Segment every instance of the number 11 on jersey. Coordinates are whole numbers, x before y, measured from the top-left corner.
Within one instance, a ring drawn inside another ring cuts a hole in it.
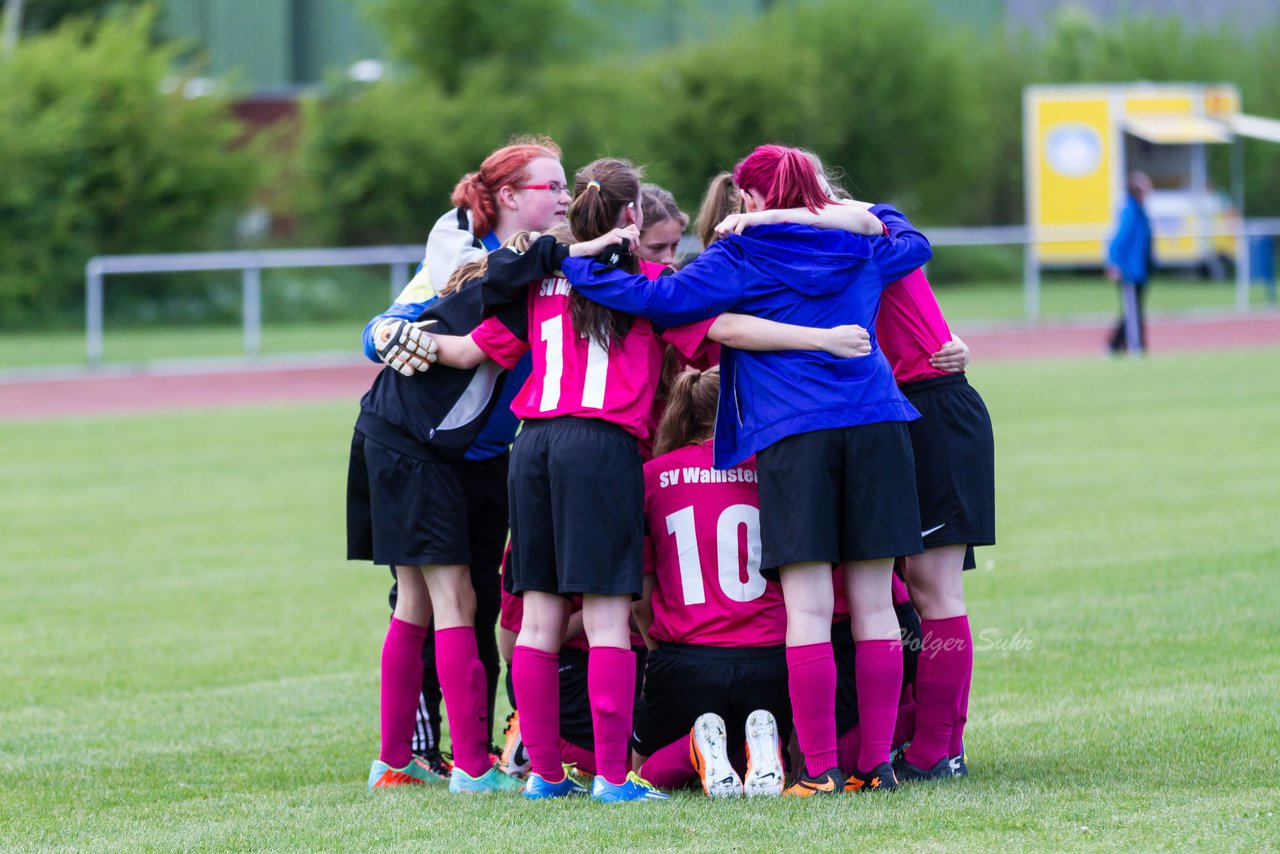
[[[540,326],[540,339],[545,345],[545,371],[539,408],[541,412],[553,411],[559,407],[564,379],[564,370],[566,359],[564,333],[564,324],[568,322],[566,317],[559,315],[543,320]],[[581,401],[583,408],[602,409],[604,405],[606,380],[608,374],[609,348],[589,338]]]

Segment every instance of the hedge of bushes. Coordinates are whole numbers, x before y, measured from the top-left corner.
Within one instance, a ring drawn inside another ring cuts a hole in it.
[[[242,131],[221,98],[184,99],[180,81],[174,80],[175,47],[152,45],[152,13],[145,10],[91,23],[85,19],[70,21],[49,34],[24,40],[11,58],[0,60],[0,325],[9,327],[62,317],[80,311],[84,264],[94,254],[195,250],[226,243],[235,221],[260,183],[259,162],[248,149],[230,146]]]
[[[173,80],[178,48],[153,42],[149,11],[65,24],[51,33],[26,39],[0,73],[0,327],[78,312],[83,263],[91,254],[233,247],[233,220],[256,197],[296,224],[291,245],[421,242],[458,178],[514,133],[547,133],[563,146],[568,170],[603,154],[628,155],[693,211],[708,178],[762,141],[810,146],[846,173],[850,187],[864,197],[896,202],[923,224],[1014,223],[1023,219],[1021,92],[1026,84],[1126,80],[1235,81],[1250,112],[1280,116],[1280,27],[1187,32],[1173,19],[1137,18],[1106,25],[1069,8],[1039,33],[977,33],[937,18],[923,0],[879,4],[835,2],[783,3],[712,38],[643,57],[607,55],[608,38],[591,38],[592,49],[565,49],[559,35],[584,31],[579,20],[548,25],[548,37],[534,58],[509,50],[510,30],[486,40],[425,33],[438,20],[412,11],[415,0],[380,0],[374,20],[395,31],[388,42],[401,51],[395,74],[370,85],[336,79],[304,101],[295,149],[278,163],[261,150],[231,144],[240,132],[225,97],[184,98]],[[1250,213],[1280,214],[1280,157],[1273,146],[1246,146]],[[530,10],[572,10],[567,0],[520,0]],[[474,27],[468,16],[453,16],[448,26]]]

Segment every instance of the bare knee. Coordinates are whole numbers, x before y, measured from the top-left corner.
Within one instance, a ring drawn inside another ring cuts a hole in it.
[[[420,626],[425,626],[430,623],[432,616],[431,602],[421,568],[416,566],[396,566],[396,602],[393,615],[398,620]]]
[[[785,608],[787,613],[787,628],[786,641],[788,646],[797,646],[818,643],[830,642],[834,599],[830,564],[812,564],[787,565],[781,572]]]
[[[930,549],[919,555],[911,556],[905,560],[906,577],[913,604],[923,619],[944,619],[964,615],[966,611],[963,590],[963,564],[966,548],[963,544]]]
[[[423,568],[422,574],[429,591],[437,630],[474,625],[475,597],[468,567],[461,565],[436,565]]]
[[[586,595],[584,599],[583,614],[583,627],[591,647],[611,647],[630,650],[630,627],[631,601],[629,596]]]
[[[564,635],[569,611],[569,603],[557,595],[530,591],[523,595],[523,615],[521,627],[515,641],[515,645],[529,647],[548,652],[558,652]]]

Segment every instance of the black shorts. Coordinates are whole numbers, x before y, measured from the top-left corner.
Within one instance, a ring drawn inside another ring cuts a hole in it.
[[[646,668],[642,703],[635,719],[632,747],[638,754],[647,756],[688,734],[697,718],[704,713],[718,713],[726,723],[730,756],[745,740],[744,730],[747,717],[756,709],[768,709],[777,720],[779,737],[784,744],[789,740],[792,724],[785,647],[727,648],[663,643],[649,658]]]
[[[884,422],[791,435],[757,453],[763,567],[770,571],[765,577],[777,579],[776,568],[796,562],[837,562],[874,560],[915,554],[922,551],[914,465],[907,425],[903,422]]]
[[[593,726],[588,689],[588,673],[589,653],[575,647],[563,646],[559,654],[560,714],[560,737],[580,748],[594,750]],[[641,687],[646,666],[647,650],[643,647],[633,647],[636,657],[636,677],[635,704],[633,708],[633,721],[638,717],[641,699]]]
[[[832,625],[832,642],[837,674],[836,707],[837,735],[845,733],[859,721],[856,687],[855,643],[852,637],[850,620],[842,619]],[[895,607],[902,639],[904,655],[902,688],[913,684],[917,673],[921,644],[921,628],[920,619],[912,604],[908,602]]]
[[[904,395],[921,412],[922,418],[910,423],[909,428],[915,459],[923,542],[926,548],[962,544],[974,546],[995,544],[995,507],[994,442],[991,420],[984,401],[961,373],[909,384],[902,387]]]
[[[600,420],[570,417],[526,422],[513,447],[509,480],[511,547],[507,577],[508,591],[517,594],[529,591],[564,594],[628,595],[638,599],[642,588],[644,521],[643,471],[636,439],[618,426]]]
[[[470,565],[471,559],[466,493],[458,468],[424,449],[422,458],[410,456],[379,443],[355,431],[350,452],[347,492],[347,559],[368,560],[385,565]]]

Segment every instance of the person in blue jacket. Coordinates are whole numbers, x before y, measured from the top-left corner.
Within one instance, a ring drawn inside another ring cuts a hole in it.
[[[1138,356],[1146,351],[1147,339],[1144,312],[1144,303],[1148,280],[1153,264],[1153,236],[1151,224],[1144,205],[1152,187],[1149,177],[1141,172],[1132,172],[1127,183],[1127,201],[1121,212],[1118,227],[1109,247],[1106,268],[1107,276],[1119,285],[1121,300],[1121,314],[1108,344],[1113,355],[1127,352]]]
[[[889,363],[872,336],[870,356],[844,361],[819,353],[722,351],[722,379],[715,437],[715,467],[727,469],[756,453],[760,493],[762,565],[780,574],[787,613],[789,686],[804,769],[787,794],[795,796],[897,788],[889,754],[904,661],[891,592],[893,559],[922,551],[913,457],[906,423],[920,416],[897,388]],[[732,311],[798,325],[825,327],[854,323],[874,330],[882,289],[932,258],[928,240],[891,206],[872,206],[868,235],[791,224],[759,225],[716,242],[680,272],[651,280],[584,258],[568,258],[561,267],[576,291],[605,306],[673,327]],[[878,761],[844,779],[836,762],[835,667],[831,643],[832,563],[843,563],[856,645],[859,711],[864,741],[871,739]],[[830,203],[806,154],[796,148],[761,145],[734,168],[734,178],[747,211],[801,207],[816,211]]]

